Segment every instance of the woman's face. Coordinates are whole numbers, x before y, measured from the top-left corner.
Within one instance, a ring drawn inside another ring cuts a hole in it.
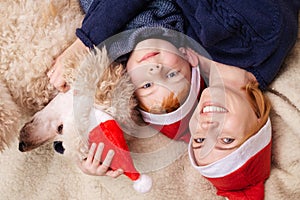
[[[226,85],[217,83],[217,84],[207,88],[203,91],[198,105],[190,121],[190,129],[193,139],[192,146],[196,163],[200,166],[207,165],[216,161],[226,156],[238,148],[245,140],[253,127],[257,125],[258,120],[247,98],[244,90],[240,89],[233,85]]]
[[[169,97],[172,93],[176,96],[180,94],[184,97],[178,101],[182,104],[189,91],[191,76],[191,68],[189,62],[184,59],[181,52],[173,45],[165,40],[157,39],[148,39],[139,43],[129,57],[126,68],[130,76],[132,81],[136,87],[136,93],[137,97],[142,104],[148,108],[152,108],[156,106],[161,106],[163,99]]]

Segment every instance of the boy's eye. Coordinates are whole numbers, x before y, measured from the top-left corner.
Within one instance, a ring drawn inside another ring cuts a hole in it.
[[[146,89],[152,86],[153,84],[149,82],[149,83],[144,84],[142,87],[144,89]]]
[[[171,78],[177,76],[179,72],[178,71],[174,71],[172,72],[168,74],[167,73],[167,78]]]
[[[221,139],[224,144],[230,144],[235,141],[235,139],[229,138],[223,138]]]
[[[193,142],[199,143],[203,143],[205,139],[206,138],[197,138],[193,140],[195,141]]]

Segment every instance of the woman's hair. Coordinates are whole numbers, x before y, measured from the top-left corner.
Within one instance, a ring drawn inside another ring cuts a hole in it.
[[[255,81],[251,81],[253,82],[249,82],[246,86],[242,87],[243,91],[244,89],[247,95],[248,99],[248,100],[258,119],[260,119],[258,125],[253,127],[250,131],[248,135],[245,140],[246,140],[253,135],[259,131],[263,125],[267,122],[271,108],[271,103],[267,96],[259,89],[259,83]]]

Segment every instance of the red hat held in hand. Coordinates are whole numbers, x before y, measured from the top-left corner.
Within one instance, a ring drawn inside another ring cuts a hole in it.
[[[89,134],[89,144],[96,143],[96,144],[103,143],[104,145],[103,154],[102,152],[101,161],[103,162],[109,150],[114,150],[115,153],[112,161],[110,167],[112,170],[123,169],[126,176],[130,178],[134,182],[133,186],[136,191],[143,193],[150,191],[152,185],[152,181],[150,177],[146,175],[139,173],[134,166],[133,161],[131,157],[130,152],[124,137],[123,132],[116,121],[112,117],[100,110],[94,109],[94,113],[96,117],[98,124]]]

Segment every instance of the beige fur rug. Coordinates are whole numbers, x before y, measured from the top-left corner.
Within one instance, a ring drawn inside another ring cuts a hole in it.
[[[146,127],[139,131],[151,133],[155,136],[142,140],[130,141],[130,149],[135,152],[141,152],[138,157],[134,157],[138,169],[146,173],[153,178],[153,190],[146,194],[138,194],[133,190],[131,181],[125,175],[115,179],[107,177],[94,177],[83,174],[74,164],[64,157],[54,152],[50,143],[28,153],[22,153],[18,151],[18,141],[14,142],[10,147],[0,154],[0,200],[50,200],[54,199],[65,200],[86,199],[90,200],[129,199],[163,199],[205,199],[209,200],[222,198],[216,196],[214,188],[191,167],[186,150],[186,145],[180,142],[174,142]],[[50,68],[53,58],[75,39],[75,28],[79,26],[82,19],[82,14],[76,0],[62,1],[57,0],[53,2],[55,10],[46,3],[49,1],[21,0],[0,0],[0,57],[1,61],[0,72],[1,82],[0,107],[1,111],[0,118],[5,114],[3,108],[11,111],[12,118],[11,122],[0,121],[2,126],[12,124],[17,131],[30,114],[41,108],[54,93],[44,94],[40,91],[48,89],[46,78],[42,83],[35,80],[44,78],[46,70]],[[273,104],[271,118],[273,125],[273,151],[271,176],[266,183],[266,199],[300,199],[300,133],[299,129],[300,121],[300,36],[298,42],[284,64],[284,68],[271,86],[272,90],[267,93]],[[34,93],[35,96],[39,91],[44,98],[38,102],[31,100],[21,101],[23,95]],[[9,104],[13,98],[16,103]],[[10,84],[9,88],[3,87]]]

